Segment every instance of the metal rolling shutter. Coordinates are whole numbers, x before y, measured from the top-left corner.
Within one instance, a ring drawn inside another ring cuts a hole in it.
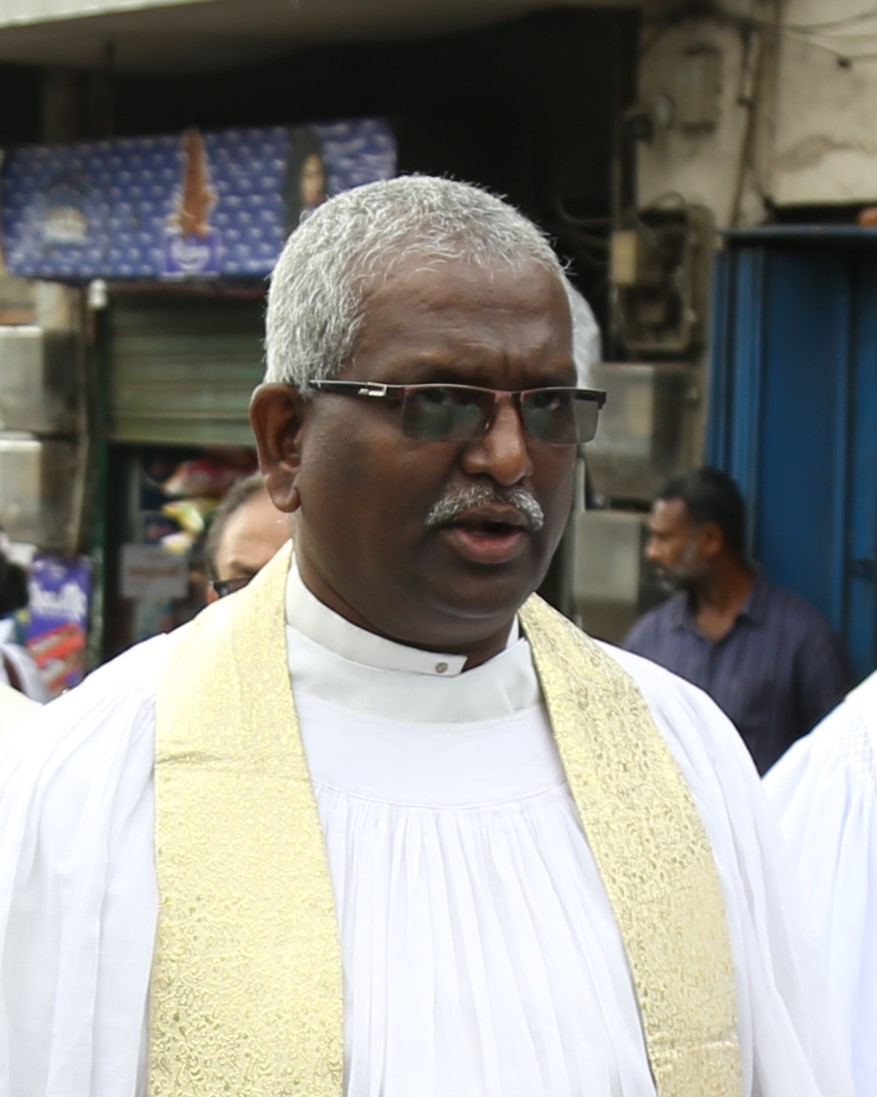
[[[157,295],[115,295],[109,312],[109,439],[116,442],[203,445],[253,445],[248,418],[250,395],[262,377],[263,300],[248,298]]]

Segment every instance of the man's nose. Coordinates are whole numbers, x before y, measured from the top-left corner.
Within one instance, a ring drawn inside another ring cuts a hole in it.
[[[654,537],[650,537],[646,543],[645,554],[646,558],[652,563],[657,562],[660,558],[660,553],[657,541]]]
[[[471,475],[487,475],[502,486],[512,486],[525,480],[533,471],[526,433],[513,396],[503,396],[496,401],[492,418],[488,426],[480,436],[467,445],[463,453],[462,462],[464,470]]]

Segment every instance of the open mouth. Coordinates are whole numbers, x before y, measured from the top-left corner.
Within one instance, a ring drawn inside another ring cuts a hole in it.
[[[479,515],[467,515],[443,527],[442,534],[451,547],[468,561],[484,564],[499,564],[508,562],[521,553],[529,540],[523,521]]]
[[[451,524],[474,534],[492,535],[501,536],[522,531],[522,524],[494,519],[479,519],[464,519]]]

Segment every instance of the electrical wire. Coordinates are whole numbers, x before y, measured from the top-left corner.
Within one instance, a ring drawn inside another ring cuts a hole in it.
[[[787,30],[783,34],[790,39],[810,48],[821,50],[832,55],[842,67],[851,67],[854,63],[873,60],[877,59],[877,51],[870,51],[852,52],[840,50],[835,46],[819,41],[815,37]]]
[[[830,36],[822,33],[877,19],[877,7],[873,6],[863,10],[833,19],[806,23],[786,23],[779,19],[770,19],[752,14],[746,15],[725,6],[717,1],[684,6],[647,21],[658,24],[658,29],[654,35],[655,39],[672,25],[678,24],[687,18],[717,17],[737,25],[752,29],[759,28],[773,29],[783,32],[793,32],[804,35]]]
[[[762,29],[776,31],[784,37],[832,55],[841,67],[850,68],[857,62],[868,62],[877,59],[877,50],[849,51],[821,39],[877,39],[877,28],[873,31],[861,31],[855,34],[844,34],[838,29],[877,18],[877,7],[872,7],[834,19],[809,23],[785,23],[781,20],[741,14],[719,3],[711,3],[683,6],[649,21],[657,24],[657,29],[640,52],[641,58],[670,27],[680,24],[687,18],[715,17],[747,30]]]
[[[578,228],[583,228],[607,226],[611,223],[611,218],[607,215],[580,217],[569,212],[566,207],[562,198],[558,195],[554,199],[553,203],[556,215],[561,221],[570,226]]]
[[[877,18],[877,6],[845,16],[839,17],[835,19],[817,22],[800,24],[780,24],[783,29],[792,30],[804,33],[817,32],[823,30],[829,30],[867,21],[873,18]]]
[[[608,265],[609,235],[597,235],[593,232],[583,231],[587,228],[603,228],[608,231],[612,219],[606,216],[577,217],[567,210],[561,197],[557,194],[553,200],[554,213],[558,223],[557,234],[563,238],[570,249],[589,269],[596,271],[604,271]]]
[[[564,242],[567,248],[572,251],[576,259],[580,261],[592,271],[605,272],[609,264],[608,254],[596,255],[580,240],[577,234],[571,233],[564,238]]]

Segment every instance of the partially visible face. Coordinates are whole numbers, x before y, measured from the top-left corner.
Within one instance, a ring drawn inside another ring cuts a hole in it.
[[[554,446],[528,439],[513,404],[501,403],[487,432],[471,442],[421,442],[402,435],[399,410],[385,401],[318,393],[304,408],[298,468],[294,472],[297,559],[305,582],[320,599],[353,622],[385,636],[420,647],[468,654],[470,666],[500,649],[515,612],[543,578],[567,521],[572,495],[576,446]],[[537,266],[516,274],[502,266],[488,272],[458,261],[429,266],[412,257],[367,297],[366,317],[353,358],[338,378],[401,384],[436,382],[467,384],[507,390],[575,384],[568,305],[561,283]],[[531,496],[543,513],[541,528],[522,516],[531,505],[510,495],[516,488]]]
[[[312,209],[326,200],[326,177],[324,165],[319,155],[314,152],[306,156],[302,164],[299,180],[301,201],[303,209]]]
[[[259,491],[230,514],[226,523],[217,549],[215,562],[216,576],[218,580],[250,579],[266,564],[289,538],[290,533],[288,516],[277,509],[265,491]],[[210,587],[207,601],[215,600],[216,594]]]
[[[650,533],[646,548],[646,555],[663,584],[671,590],[697,590],[707,574],[709,565],[700,552],[699,537],[700,529],[691,523],[686,506],[681,499],[657,500],[653,506],[649,524]]]

